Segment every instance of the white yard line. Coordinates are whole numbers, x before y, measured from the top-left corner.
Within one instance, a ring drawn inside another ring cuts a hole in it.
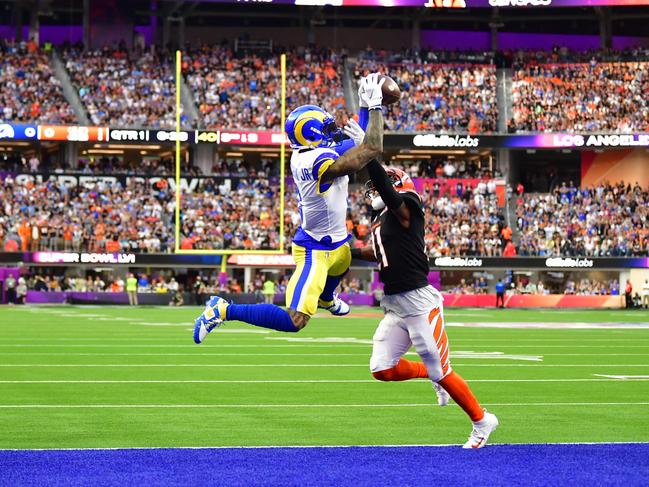
[[[649,375],[610,375],[592,374],[599,377],[601,377],[608,378],[618,380],[649,380]]]
[[[608,322],[595,323],[585,322],[463,322],[447,322],[445,326],[455,327],[478,328],[511,329],[543,329],[566,330],[589,330],[593,329],[603,330],[618,329],[622,330],[635,329],[649,329],[649,323],[644,322],[630,323]]]
[[[352,356],[357,357],[367,357],[370,355],[364,352],[352,353],[256,353],[239,352],[231,353],[227,352],[207,353],[97,353],[93,352],[79,353],[35,352],[0,352],[0,356],[108,356],[184,356],[188,357],[199,356],[228,356],[257,357],[263,356],[268,357],[282,357],[286,356],[295,357],[312,357],[316,356],[323,357]],[[458,359],[494,359],[503,360],[542,361],[542,356],[518,355],[507,355],[500,352],[451,351],[451,358]],[[417,352],[407,352],[406,355],[411,356],[418,356]]]
[[[225,408],[232,409],[271,409],[294,408],[320,408],[324,409],[333,408],[417,408],[422,407],[429,408],[434,406],[430,403],[404,403],[402,404],[0,404],[0,409],[212,409],[216,410]],[[535,406],[548,407],[564,407],[569,406],[573,407],[594,406],[649,406],[649,402],[549,402],[527,403],[484,403],[483,406],[506,407],[531,407]],[[448,404],[453,407],[457,404]]]
[[[221,445],[215,446],[172,446],[155,447],[157,446],[135,447],[60,448],[13,449],[0,449],[0,451],[15,452],[69,451],[119,451],[142,450],[211,450],[216,449],[220,450],[231,449],[241,450],[258,449],[339,449],[362,448],[366,449],[405,448],[434,448],[453,447],[457,448],[459,444],[397,444],[375,445],[349,444],[347,445],[279,445],[225,446]],[[647,445],[649,442],[638,442],[624,441],[622,442],[566,442],[544,443],[489,443],[489,447],[519,446],[523,447],[532,446],[546,446],[551,447],[557,445],[575,446],[584,445],[599,445],[603,446],[610,445]]]
[[[15,344],[8,344],[0,343],[0,349],[7,348],[133,348],[186,348],[197,349],[197,345],[190,343],[181,345],[178,341],[168,344],[153,344],[147,343],[141,344],[125,343],[127,344],[108,343],[98,341],[94,343],[48,344],[23,343]],[[301,348],[335,348],[348,347],[352,348],[371,347],[371,343],[307,343],[275,344],[266,342],[253,344],[236,344],[230,343],[224,344],[214,340],[212,345],[204,343],[200,345],[200,349],[211,348],[219,349],[226,348],[288,348],[292,349]],[[649,349],[649,343],[641,345],[635,344],[613,345],[609,344],[595,345],[575,345],[571,344],[559,345],[545,345],[541,343],[526,345],[514,344],[503,342],[495,344],[490,342],[489,346],[503,349],[533,349],[537,351],[550,348],[559,348],[578,349],[583,348],[594,349],[625,349],[632,348]],[[458,342],[469,342],[474,346],[477,340],[458,340],[452,339],[451,346]],[[124,339],[130,343],[133,339]]]
[[[0,380],[0,384],[208,384],[212,383],[225,384],[287,384],[302,383],[311,384],[322,383],[349,384],[367,383],[383,385],[383,382],[372,379],[319,379],[297,380],[204,380],[197,380]],[[597,379],[587,378],[561,379],[466,379],[470,383],[531,383],[548,382],[552,383],[573,382],[618,382],[622,380],[629,381],[649,381],[649,376],[601,376]],[[404,384],[429,386],[427,380],[404,381]]]
[[[369,357],[369,353],[364,352],[354,353],[259,353],[253,353],[249,352],[235,353],[222,352],[208,353],[72,353],[40,352],[0,352],[0,356],[112,356],[157,356],[161,357],[170,356],[181,356],[185,357],[202,356],[209,356],[213,357],[224,356],[232,356],[255,357],[263,356],[272,357],[282,357],[286,356],[295,357],[311,357],[315,356],[324,357],[348,356],[361,357]],[[637,354],[639,355],[646,356],[646,354]]]
[[[72,367],[76,368],[81,367],[220,367],[265,367],[269,368],[278,367],[368,367],[367,363],[359,364],[339,364],[335,363],[325,364],[213,364],[209,363],[205,364],[196,363],[192,364],[125,364],[121,363],[117,364],[81,364],[0,364],[0,367],[10,368],[15,367]],[[550,367],[649,367],[649,364],[473,364],[465,363],[463,364],[452,364],[458,367],[533,367],[537,368]]]

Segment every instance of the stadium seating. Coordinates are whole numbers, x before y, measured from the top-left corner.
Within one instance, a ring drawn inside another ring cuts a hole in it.
[[[557,256],[635,256],[646,255],[649,250],[649,224],[647,220],[647,210],[649,202],[649,193],[646,188],[626,186],[622,184],[580,189],[563,184],[548,194],[528,194],[519,199],[517,209],[517,224],[520,234],[518,253],[524,255]]]
[[[60,82],[56,77],[50,65],[47,55],[31,42],[15,45],[5,45],[0,43],[0,98],[0,122],[60,124],[72,123],[76,121],[75,115],[63,96]]]
[[[636,131],[645,131],[649,129],[649,104],[646,94],[649,89],[649,62],[610,62],[604,63],[593,60],[589,63],[573,64],[526,64],[514,68],[512,91],[514,115],[510,123],[510,132],[613,132],[630,133]]]
[[[0,184],[0,200],[5,202],[0,208],[0,240],[5,248],[13,248],[27,251],[60,250],[103,252],[170,252],[174,246],[174,193],[166,186],[152,188],[134,181],[124,188],[119,182],[112,185],[98,183],[90,187],[70,188],[61,183],[53,182],[19,184],[10,177]],[[182,248],[220,249],[224,248],[249,249],[279,248],[278,213],[273,201],[277,199],[277,190],[263,178],[249,183],[243,180],[231,189],[212,180],[207,180],[202,190],[184,195],[181,220]]]
[[[422,195],[427,225],[425,237],[427,249],[430,256],[498,256],[502,255],[504,243],[501,237],[501,231],[504,226],[504,218],[501,210],[498,206],[497,198],[494,192],[489,192],[487,184],[480,184],[475,188],[464,188],[459,195],[450,188],[444,193],[437,195],[432,188],[426,187]],[[367,245],[370,237],[371,210],[361,190],[351,194],[350,199],[351,216],[348,225],[355,237],[354,246]]]
[[[402,132],[425,131],[452,133],[493,133],[497,128],[498,109],[496,95],[496,69],[494,65],[471,64],[388,64],[370,60],[363,60],[356,67],[355,74],[356,78],[371,72],[379,71],[392,77],[402,89],[402,97],[399,103],[389,106],[386,110],[386,124],[390,130]]]
[[[188,59],[183,66],[188,84],[193,91],[200,114],[199,127],[206,128],[247,129],[280,129],[279,109],[280,105],[280,69],[277,55],[248,54],[234,53],[230,48],[206,46],[188,53]],[[306,50],[302,52],[289,52],[287,59],[287,107],[310,103],[323,106],[332,112],[345,106],[342,85],[342,68],[337,54],[326,50]]]
[[[110,125],[118,127],[159,128],[172,128],[174,124],[174,114],[175,86],[171,59],[168,54],[148,51],[144,52],[132,52],[119,48],[105,48],[101,50],[86,52],[71,49],[64,53],[66,67],[92,122],[98,125]]]

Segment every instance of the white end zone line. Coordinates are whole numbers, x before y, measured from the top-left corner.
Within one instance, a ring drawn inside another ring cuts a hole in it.
[[[278,367],[305,367],[309,368],[322,367],[359,367],[368,368],[368,363],[356,364],[338,364],[334,363],[328,364],[214,364],[210,363],[204,364],[197,363],[193,364],[128,364],[121,363],[117,364],[0,364],[0,367],[9,368],[33,367],[34,368],[53,368],[72,367],[76,368],[85,367],[93,368],[112,367],[132,368],[141,367],[215,367],[219,368],[234,367],[265,367],[269,368]],[[566,367],[606,367],[610,368],[629,367],[649,367],[649,364],[537,364],[481,364],[460,363],[452,365],[459,367],[527,367],[540,368],[549,367],[553,368]]]
[[[95,342],[96,343],[50,344],[22,343],[18,344],[0,344],[0,349],[9,348],[168,348],[197,349],[197,345],[193,344],[122,344]],[[309,343],[275,344],[265,342],[260,344],[218,344],[213,345],[205,344],[200,345],[201,349],[211,348],[215,349],[234,348],[285,348],[291,349],[308,348],[322,348],[326,349],[346,347],[350,348],[371,347],[371,344],[355,343]],[[494,344],[490,343],[489,346],[511,349],[531,349],[538,350],[552,348],[567,349],[592,348],[615,349],[627,349],[632,348],[649,349],[649,344],[638,345],[635,339],[636,344],[615,345],[611,344],[593,345],[548,345],[539,343],[528,345],[511,344],[507,343]],[[470,340],[453,340],[454,343]]]
[[[430,403],[404,403],[400,404],[0,404],[0,409],[215,409],[271,409],[294,408],[322,408],[326,409],[333,408],[425,408],[438,407]],[[547,403],[483,403],[484,406],[495,407],[551,407],[616,406],[649,406],[649,402],[551,402]],[[448,405],[458,407],[453,402]]]
[[[328,383],[343,384],[348,383],[352,384],[365,383],[384,386],[383,382],[372,379],[319,379],[297,380],[214,380],[210,379],[180,380],[168,380],[144,379],[142,380],[0,380],[0,384],[209,384],[213,383],[218,384],[309,384]],[[552,383],[573,382],[617,382],[621,380],[634,381],[649,381],[649,376],[602,376],[601,378],[537,379],[466,379],[470,383],[541,383],[548,382]],[[425,385],[429,387],[427,379],[412,381],[404,381],[403,384]]]
[[[47,448],[25,449],[4,449],[0,448],[0,452],[19,452],[68,451],[72,452],[79,451],[113,451],[146,450],[195,450],[232,449],[243,450],[266,449],[339,449],[362,448],[368,449],[377,448],[430,448],[459,447],[459,444],[392,444],[390,445],[264,445],[242,446],[184,446],[172,447],[168,446],[158,447],[154,446],[138,447],[111,447],[69,448]],[[500,446],[528,446],[581,445],[644,445],[649,444],[649,442],[640,442],[627,441],[623,442],[566,442],[544,443],[489,443],[489,448]]]
[[[572,329],[600,329],[604,330],[615,329],[621,329],[625,330],[632,329],[649,329],[649,323],[645,322],[625,322],[621,323],[609,322],[596,323],[580,322],[485,322],[447,322],[445,326],[458,327],[483,328],[514,329],[555,329],[559,330]]]
[[[618,380],[649,380],[649,375],[612,375],[592,374],[595,376],[611,379]]]

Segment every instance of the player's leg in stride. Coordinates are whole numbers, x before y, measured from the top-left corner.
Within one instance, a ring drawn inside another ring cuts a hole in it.
[[[498,425],[497,417],[483,409],[462,377],[451,369],[449,344],[444,325],[441,294],[428,283],[429,266],[424,241],[425,215],[422,202],[409,176],[401,170],[392,168],[385,170],[376,160],[367,166],[370,177],[367,195],[375,212],[372,227],[372,246],[354,250],[353,257],[379,262],[379,278],[385,287],[385,295],[380,303],[386,314],[373,339],[373,350],[370,366],[375,379],[386,381],[396,381],[427,377],[434,382],[439,404],[448,403],[447,393],[466,413],[474,425],[464,448],[482,448]],[[424,363],[411,362],[402,358],[412,343]]]
[[[293,149],[291,157],[291,172],[295,183],[301,218],[301,225],[292,240],[292,253],[297,266],[289,282],[286,297],[287,310],[272,304],[236,305],[216,296],[209,300],[205,309],[195,322],[194,341],[200,344],[211,331],[220,326],[224,321],[235,320],[262,327],[285,332],[296,332],[304,328],[319,305],[335,315],[349,314],[349,306],[337,297],[335,290],[350,264],[351,256],[346,220],[349,175],[358,171],[383,152],[383,120],[381,106],[383,80],[376,73],[362,79],[364,97],[358,124],[350,119],[343,128],[338,127],[333,116],[317,106],[305,105],[293,110],[286,120],[285,131]]]
[[[331,314],[344,315],[349,312],[349,306],[337,297],[334,291],[340,280],[340,276],[344,275],[351,262],[350,246],[346,242],[334,250],[325,250],[309,249],[296,244],[292,245],[292,253],[297,266],[289,281],[286,294],[286,309],[272,304],[231,304],[221,297],[215,296],[209,300],[205,309],[196,321],[194,331],[194,342],[201,343],[210,332],[221,325],[226,321],[235,320],[262,327],[285,332],[297,332],[306,326],[311,316],[315,314],[319,303],[328,298]]]
[[[497,417],[483,409],[463,378],[451,368],[449,357],[450,349],[443,321],[442,308],[436,307],[428,315],[406,316],[401,317],[394,311],[388,311],[379,326],[373,338],[373,349],[369,367],[375,379],[383,381],[401,381],[422,378],[427,378],[431,380],[438,397],[438,405],[447,405],[450,396],[466,412],[473,424],[473,429],[463,448],[482,448],[498,425]],[[402,358],[412,344],[424,363],[409,361]],[[419,290],[420,295],[429,291]]]

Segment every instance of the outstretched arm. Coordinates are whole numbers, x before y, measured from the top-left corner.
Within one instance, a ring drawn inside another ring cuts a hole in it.
[[[363,143],[347,151],[334,162],[326,171],[320,179],[325,183],[330,182],[339,177],[355,173],[364,167],[373,159],[380,158],[383,152],[383,115],[379,105],[378,109],[369,110],[369,122]]]
[[[369,121],[363,142],[355,148],[351,149],[337,159],[335,163],[330,165],[325,173],[321,175],[322,182],[327,183],[336,178],[354,173],[365,167],[369,161],[382,155],[383,149],[383,138],[382,91],[382,86],[385,81],[378,73],[374,73],[362,79],[359,91],[364,107],[367,106]]]

